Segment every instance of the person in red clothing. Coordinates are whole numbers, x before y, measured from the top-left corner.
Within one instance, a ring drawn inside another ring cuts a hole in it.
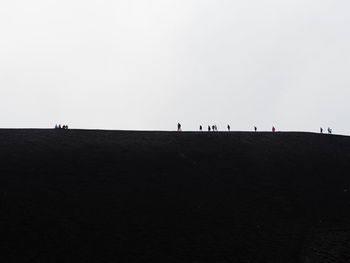
[[[273,125],[272,130],[273,133],[274,131],[275,133],[276,129]]]

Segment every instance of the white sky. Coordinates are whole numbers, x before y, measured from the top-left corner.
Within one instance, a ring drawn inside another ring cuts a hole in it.
[[[0,127],[51,127],[57,123],[66,123],[75,128],[142,129],[175,130],[177,122],[181,122],[184,130],[197,130],[199,125],[217,124],[222,130],[229,122],[233,130],[251,130],[254,125],[264,130],[269,130],[273,124],[280,130],[295,130],[318,131],[320,126],[331,126],[336,133],[350,134],[349,105],[350,89],[350,1],[346,0],[188,0],[30,0],[1,0],[0,8]]]

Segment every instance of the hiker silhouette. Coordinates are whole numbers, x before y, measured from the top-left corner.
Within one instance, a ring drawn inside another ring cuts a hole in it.
[[[177,131],[181,131],[181,124],[179,122],[178,124],[177,128],[178,127]]]

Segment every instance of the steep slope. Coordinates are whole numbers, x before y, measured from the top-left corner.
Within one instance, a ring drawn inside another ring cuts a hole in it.
[[[0,130],[0,222],[1,262],[244,262],[350,262],[350,137],[305,133],[211,133],[141,132],[64,130]]]

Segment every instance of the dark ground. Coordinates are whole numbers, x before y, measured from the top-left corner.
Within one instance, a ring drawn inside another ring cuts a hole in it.
[[[0,130],[0,262],[175,262],[250,262],[254,263],[273,262],[350,262],[350,137],[334,136],[305,133],[198,133],[59,130]]]

